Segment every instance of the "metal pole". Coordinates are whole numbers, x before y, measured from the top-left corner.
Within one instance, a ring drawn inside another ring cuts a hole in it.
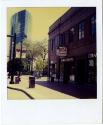
[[[15,54],[16,42],[16,33],[14,33],[12,44],[13,46],[13,56],[12,61],[13,65],[12,66],[11,79],[10,84],[14,84],[14,76],[15,70],[15,66],[14,61],[15,63]],[[11,49],[12,49],[12,48],[11,47]]]
[[[21,46],[20,55],[20,60],[22,57],[22,40],[21,42]]]
[[[21,40],[21,44],[20,55],[20,63],[22,60],[22,42]],[[21,71],[19,71],[19,76],[20,78]]]
[[[11,37],[10,40],[10,53],[9,60],[11,60],[11,56],[12,44],[13,37]],[[7,37],[9,37],[8,35]]]

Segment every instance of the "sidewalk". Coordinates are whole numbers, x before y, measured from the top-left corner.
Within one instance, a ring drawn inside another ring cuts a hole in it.
[[[31,88],[27,87],[29,86],[29,76],[21,76],[21,82],[19,84],[8,84],[8,87],[11,87],[13,89],[14,88],[15,89],[19,89],[26,92],[27,93],[32,97],[35,99],[75,99],[75,97],[68,95],[58,91],[52,89],[44,86],[42,86],[38,84],[35,85],[35,88]],[[10,94],[8,91],[8,95]],[[9,96],[8,97],[8,99],[10,99]],[[9,79],[8,82],[9,83]]]
[[[20,91],[19,91],[12,89],[8,88],[7,92],[9,93],[7,98],[12,100],[19,99],[19,100],[26,99],[30,99],[27,95]]]
[[[43,81],[43,78],[39,79],[36,81],[36,84],[44,86],[52,89],[63,93],[66,94],[73,96],[77,98],[84,99],[95,99],[97,96],[97,88],[95,83],[87,84],[88,83],[83,84],[85,83],[70,83],[66,84],[54,82],[55,83],[48,82],[44,79]]]

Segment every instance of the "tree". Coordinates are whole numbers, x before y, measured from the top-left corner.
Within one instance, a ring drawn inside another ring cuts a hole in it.
[[[43,69],[43,62],[42,58],[39,57],[37,58],[35,64],[36,62],[36,68],[35,66],[36,71],[42,71]]]
[[[21,72],[23,69],[23,65],[22,61],[18,58],[17,58],[13,61],[14,60],[10,60],[7,64],[7,71],[11,74],[12,73],[17,74],[17,72]]]
[[[32,60],[32,69],[33,67],[33,61],[35,61],[39,56],[39,60],[37,61],[40,61],[40,57],[41,58],[43,66],[42,67],[43,70],[45,66],[44,67],[45,60],[46,62],[46,58],[48,51],[48,43],[47,39],[45,39],[41,41],[37,41],[31,42],[32,41],[28,42],[26,42],[23,44],[27,47],[27,51],[26,58],[27,58]]]

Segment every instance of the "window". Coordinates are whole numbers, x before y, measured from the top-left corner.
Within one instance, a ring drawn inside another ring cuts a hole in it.
[[[59,45],[59,35],[57,35],[55,39],[55,41],[56,49]]]
[[[79,25],[79,40],[83,39],[84,37],[84,22],[81,22]]]
[[[65,45],[65,33],[64,33],[60,35],[60,41],[59,45],[61,46]]]
[[[53,40],[51,40],[51,49],[53,52]]]
[[[73,26],[69,31],[69,42],[73,42],[74,40],[75,30]]]
[[[91,27],[92,37],[96,37],[96,16],[94,16],[96,15],[92,16],[91,21]]]
[[[51,42],[51,50],[54,51],[55,43],[55,39],[52,39]]]
[[[75,31],[74,33],[74,28],[73,26],[70,30],[74,36]]]

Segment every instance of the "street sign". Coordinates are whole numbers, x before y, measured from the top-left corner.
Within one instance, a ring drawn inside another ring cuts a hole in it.
[[[11,19],[11,34],[14,35],[12,34],[16,33],[16,43],[23,41],[27,36],[26,33],[26,27],[25,29],[26,25],[26,14],[27,14],[26,10],[23,10],[13,15]]]
[[[18,43],[16,46],[16,58],[20,58],[21,53],[22,54],[22,58],[26,58],[26,54],[27,50],[25,46],[23,44],[22,46],[22,50],[21,47],[21,43]]]
[[[59,47],[56,52],[56,55],[62,57],[67,56],[67,48],[65,47]]]

